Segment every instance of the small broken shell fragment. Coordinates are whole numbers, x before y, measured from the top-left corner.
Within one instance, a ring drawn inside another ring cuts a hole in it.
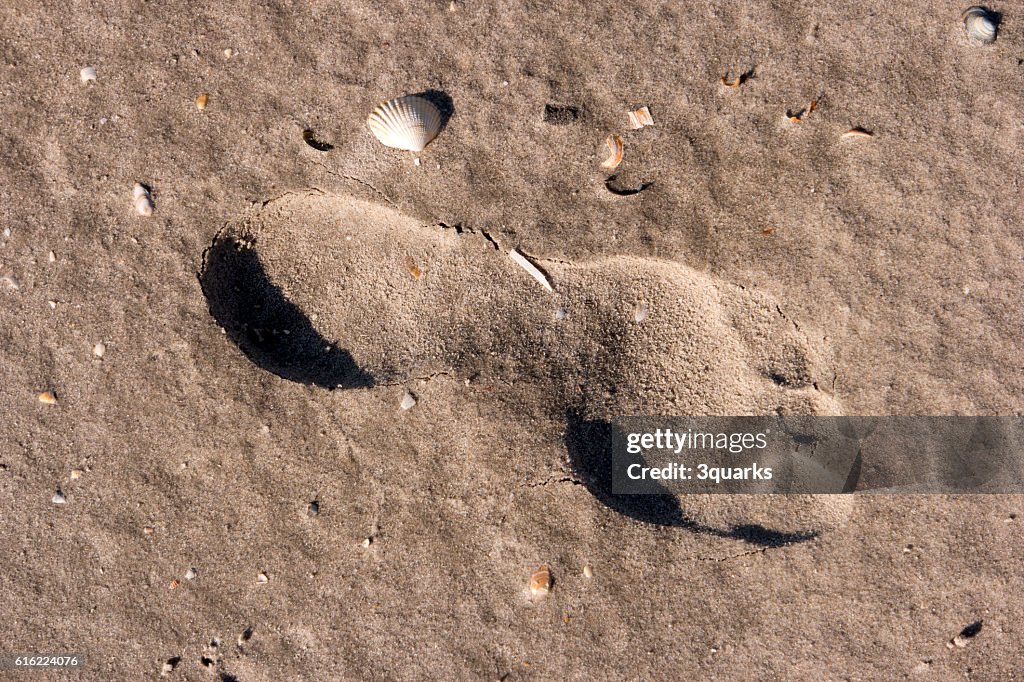
[[[266,584],[269,580],[268,575],[264,572],[259,572],[256,580],[258,584]]]
[[[406,254],[404,261],[407,269],[411,277],[415,280],[419,280],[422,276],[422,271],[416,264],[414,259],[410,256]]]
[[[551,573],[547,565],[542,565],[531,574],[529,584],[529,589],[532,596],[537,597],[542,597],[548,594],[552,585]]]
[[[97,78],[97,73],[95,67],[85,67],[80,70],[80,79],[83,84],[86,84],[91,82],[95,82]]]
[[[106,348],[105,344],[102,342],[98,342],[94,345],[93,352],[94,356],[101,358],[104,356]]]
[[[858,139],[864,139],[873,137],[873,133],[857,126],[845,132],[840,136],[841,140]]]
[[[621,162],[623,157],[624,145],[622,138],[618,135],[613,134],[606,137],[606,142],[609,152],[609,157],[600,165],[604,168],[611,170],[615,169]]]
[[[640,301],[634,308],[634,320],[636,324],[641,324],[648,318],[649,312],[648,304],[644,301]]]
[[[508,253],[511,259],[528,273],[549,292],[553,292],[553,289],[547,278],[542,271],[538,268],[523,255],[514,248]]]
[[[18,279],[12,275],[6,275],[0,278],[0,282],[2,282],[10,289],[16,291],[20,289],[20,283]]]
[[[989,44],[995,41],[998,29],[998,21],[997,16],[980,6],[973,6],[964,12],[961,17],[967,34],[970,41],[976,44]]]
[[[649,125],[654,126],[654,121],[648,106],[644,106],[627,113],[630,125],[634,130],[642,128]]]
[[[738,88],[750,78],[752,71],[747,71],[733,78],[732,78],[727,74],[720,77],[720,81],[721,85],[731,88]]]
[[[139,215],[148,217],[152,215],[154,210],[154,206],[151,195],[148,189],[140,183],[135,183],[133,190],[133,200],[136,211]]]
[[[39,402],[49,405],[53,405],[57,403],[57,399],[55,394],[51,391],[46,391],[39,393],[37,397]]]
[[[817,99],[810,101],[809,105],[805,108],[795,113],[789,110],[786,111],[786,116],[791,122],[799,124],[811,113],[813,112],[817,105]]]
[[[583,567],[583,573],[584,577],[588,578],[593,578],[594,573],[591,565],[588,564]]]
[[[415,406],[417,401],[414,395],[410,392],[406,392],[400,404],[400,409],[404,411],[408,411]]]
[[[209,101],[209,97],[208,93],[201,93],[195,100],[195,105],[199,111],[203,111],[206,107]]]
[[[51,502],[56,505],[61,505],[66,504],[66,496],[62,491],[58,489],[55,493],[51,499]]]
[[[380,104],[368,115],[367,124],[374,136],[385,146],[408,151],[420,152],[439,134],[443,122],[440,110],[430,101],[422,97],[413,95],[400,97]]]

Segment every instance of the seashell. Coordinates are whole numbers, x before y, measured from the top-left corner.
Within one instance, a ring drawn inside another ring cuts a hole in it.
[[[609,157],[601,164],[603,168],[611,170],[615,169],[621,162],[623,157],[624,145],[622,138],[617,135],[609,135],[606,140],[606,144],[609,150]]]
[[[55,394],[50,391],[45,391],[38,394],[38,401],[44,404],[52,405],[57,403],[57,399]]]
[[[628,113],[629,123],[634,130],[642,128],[649,125],[654,126],[654,121],[649,109],[646,105],[642,107]]]
[[[51,502],[56,505],[61,505],[66,504],[66,496],[59,488],[51,499]]]
[[[641,301],[634,307],[634,320],[636,324],[641,324],[648,318],[649,312],[649,306],[645,301]]]
[[[998,21],[995,15],[981,6],[973,6],[964,12],[961,18],[968,36],[971,41],[978,44],[991,44],[996,38]]]
[[[93,353],[96,357],[101,358],[105,355],[106,347],[103,342],[97,342],[94,346]]]
[[[416,405],[417,401],[414,395],[410,392],[406,392],[400,404],[400,408],[404,411],[407,411],[411,409]]]
[[[542,565],[533,572],[530,577],[529,586],[530,593],[535,597],[542,597],[548,594],[552,585],[552,581],[550,571],[547,565]]]
[[[583,573],[584,577],[588,578],[593,578],[594,574],[592,566],[588,564],[583,567]]]
[[[206,107],[208,103],[209,99],[208,93],[201,93],[195,100],[195,105],[199,111],[203,111]]]
[[[517,250],[514,249],[509,252],[509,257],[535,279],[538,283],[548,291],[553,293],[553,289],[545,274]]]
[[[434,139],[441,130],[442,122],[441,112],[432,102],[420,96],[404,96],[378,105],[368,116],[367,124],[374,136],[385,146],[415,152],[422,151],[428,143]]]
[[[90,82],[95,82],[97,78],[97,73],[95,67],[85,67],[80,70],[80,78],[82,83],[86,84]]]
[[[748,80],[753,75],[753,70],[749,70],[735,77],[731,77],[727,74],[720,77],[720,81],[721,85],[731,88],[738,88]]]
[[[422,277],[423,273],[421,269],[417,265],[412,257],[406,254],[404,261],[407,269],[410,275],[414,280],[418,280]]]
[[[143,185],[136,183],[133,189],[133,200],[135,208],[139,215],[148,217],[152,215],[154,208],[152,198],[148,189]]]
[[[853,128],[845,132],[840,136],[841,140],[858,139],[870,138],[873,137],[873,133],[862,128],[856,127],[858,128]]]

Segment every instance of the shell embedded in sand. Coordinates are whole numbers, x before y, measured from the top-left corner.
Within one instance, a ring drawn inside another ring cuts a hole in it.
[[[531,574],[529,585],[529,590],[534,597],[543,597],[549,593],[552,583],[550,571],[547,565],[542,565]]]
[[[133,189],[133,202],[138,215],[150,217],[153,213],[154,207],[150,193],[143,185],[136,183]]]
[[[441,112],[432,102],[420,96],[405,96],[378,105],[368,117],[367,124],[374,136],[385,146],[415,152],[422,151],[428,143],[434,139],[441,130],[442,122]]]
[[[623,157],[624,145],[622,138],[618,135],[609,135],[605,141],[609,151],[609,157],[600,165],[604,168],[611,170],[616,168],[621,162]]]
[[[980,44],[988,44],[995,41],[997,32],[997,23],[992,13],[980,6],[973,6],[964,12],[962,19],[970,41]]]
[[[80,79],[83,84],[86,84],[90,82],[95,82],[97,78],[97,73],[95,67],[85,67],[80,70]]]
[[[38,394],[37,398],[39,402],[44,404],[53,405],[57,403],[57,399],[55,395],[52,391],[45,391]]]
[[[195,105],[199,111],[203,111],[206,107],[209,101],[209,97],[208,93],[201,93],[195,100]]]
[[[649,125],[653,127],[654,121],[648,106],[644,106],[626,113],[627,114],[631,128],[637,130]]]
[[[841,140],[860,139],[867,139],[873,137],[873,133],[862,128],[856,127],[858,128],[853,128],[841,134]]]

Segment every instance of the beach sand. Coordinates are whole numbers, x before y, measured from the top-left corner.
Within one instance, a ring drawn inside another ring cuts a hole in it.
[[[82,680],[174,679],[269,680],[398,679],[1017,679],[1024,647],[1022,496],[695,496],[679,501],[687,523],[653,524],[605,504],[582,479],[578,458],[609,418],[629,414],[1021,415],[1024,410],[1024,203],[1024,15],[1006,2],[995,44],[970,45],[953,2],[831,2],[821,3],[423,3],[357,2],[310,7],[289,2],[44,3],[0,10],[0,326],[0,622],[4,651],[84,653]],[[451,106],[445,130],[419,154],[382,147],[364,125],[380,100],[425,91]],[[654,185],[628,197],[607,190],[604,138],[619,133],[626,147],[613,186]],[[505,254],[515,247],[544,270],[555,291],[549,294]],[[541,564],[555,577],[550,595],[531,598],[528,577]],[[142,218],[131,207],[134,183],[151,187],[155,214]],[[646,104],[656,125],[631,131],[625,112]],[[946,643],[977,620],[984,627],[961,648]],[[841,139],[851,127],[871,131],[871,138]],[[96,68],[95,82],[80,82],[82,67]],[[306,129],[330,151],[305,144]],[[720,82],[749,73],[739,88]]]

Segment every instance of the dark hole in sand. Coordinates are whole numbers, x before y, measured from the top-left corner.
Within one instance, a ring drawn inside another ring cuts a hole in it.
[[[544,122],[553,125],[568,125],[573,123],[579,119],[581,115],[581,108],[571,105],[560,105],[549,103],[545,105],[543,118]]]
[[[618,175],[612,175],[605,180],[606,189],[613,194],[619,196],[629,196],[636,195],[654,185],[654,181],[643,182],[636,186],[623,186],[618,180]]]
[[[303,139],[308,146],[318,151],[325,152],[331,151],[334,147],[330,144],[322,141],[318,139],[313,131],[309,129],[303,130]]]
[[[331,389],[371,387],[374,383],[373,377],[359,368],[349,353],[321,336],[301,310],[286,298],[282,291],[269,278],[256,252],[250,247],[231,237],[218,237],[205,253],[199,280],[212,316],[224,329],[228,337],[254,364],[283,378],[300,383]]]
[[[707,526],[686,516],[677,497],[666,490],[665,495],[617,495],[612,493],[612,471],[611,424],[603,420],[585,420],[575,409],[566,412],[567,425],[565,438],[570,466],[577,477],[598,501],[617,512],[641,522],[657,525],[682,528],[697,534],[740,540],[759,547],[774,548],[809,541],[819,536],[817,531],[786,532],[765,527],[758,524],[743,524],[724,529]]]

